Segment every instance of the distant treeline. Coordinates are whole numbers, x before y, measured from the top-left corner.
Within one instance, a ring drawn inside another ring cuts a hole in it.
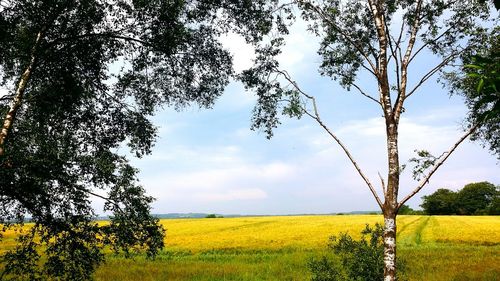
[[[439,215],[500,215],[500,187],[488,182],[479,182],[477,183],[471,183],[466,185],[461,189],[456,192],[445,188],[442,188],[429,195],[422,197],[423,201],[421,205],[424,211],[415,211],[405,205],[400,209],[399,214],[416,214]]]

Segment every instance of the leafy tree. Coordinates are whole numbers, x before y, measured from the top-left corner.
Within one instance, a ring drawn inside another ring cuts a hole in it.
[[[488,207],[486,213],[489,215],[500,215],[500,188],[497,187],[497,191],[496,194],[492,200],[492,201]]]
[[[458,214],[466,215],[481,214],[488,214],[488,207],[490,207],[496,197],[498,201],[499,193],[498,188],[494,185],[488,182],[480,182],[478,183],[471,183],[464,186],[457,194],[457,203]]]
[[[405,110],[405,103],[409,97],[416,95],[421,86],[437,73],[456,64],[465,53],[478,49],[490,33],[489,26],[495,25],[486,23],[489,16],[489,3],[477,1],[425,1],[373,0],[361,1],[353,0],[341,1],[291,0],[278,3],[274,13],[280,15],[279,19],[287,19],[299,16],[308,23],[309,31],[322,39],[318,51],[321,57],[319,73],[335,80],[348,90],[353,89],[379,109],[384,119],[387,144],[388,173],[386,178],[381,177],[383,198],[377,194],[375,187],[356,161],[352,153],[337,135],[335,130],[321,116],[317,93],[311,93],[301,87],[290,73],[281,68],[276,58],[285,43],[284,36],[290,31],[281,25],[273,32],[274,36],[256,45],[257,53],[254,66],[240,75],[247,88],[255,91],[259,97],[254,111],[252,129],[262,129],[270,138],[282,115],[293,117],[310,117],[341,147],[375,198],[383,213],[385,226],[384,237],[385,244],[384,257],[384,280],[394,280],[396,275],[396,218],[399,208],[424,187],[435,172],[464,140],[484,124],[480,122],[469,125],[464,135],[443,154],[435,158],[421,174],[421,179],[410,194],[399,199],[399,187],[401,168],[399,153],[398,135],[401,116]],[[427,61],[431,54],[441,61],[426,70],[422,76],[414,75],[411,66],[420,59]],[[370,89],[358,83],[357,78],[360,73],[373,77],[377,84]]]
[[[463,215],[475,215],[482,214],[497,215],[499,211],[500,187],[494,185],[488,182],[480,182],[476,183],[471,183],[466,185],[461,189],[456,192],[446,189],[439,189],[435,192],[429,195],[422,197],[423,201],[421,206],[426,214],[433,215],[452,215],[456,214]]]
[[[407,205],[402,205],[399,209],[398,214],[405,215],[410,215],[415,214],[415,212],[412,208]]]
[[[263,17],[268,14],[262,1],[102,0],[0,0],[0,117],[0,224],[11,229],[29,217],[35,224],[21,234],[17,248],[2,256],[2,279],[41,280],[49,277],[58,280],[87,280],[104,257],[101,251],[108,244],[117,252],[128,254],[145,248],[149,256],[154,256],[163,246],[164,231],[150,212],[151,199],[137,182],[136,171],[118,149],[126,144],[138,158],[150,152],[156,136],[156,128],[149,119],[160,106],[172,106],[179,108],[195,103],[209,108],[233,75],[230,55],[218,41],[219,35],[230,30],[243,34],[248,41],[256,41],[270,29],[270,20]],[[104,210],[113,213],[110,224],[98,225],[94,220],[96,215],[90,201],[96,197],[106,201]]]
[[[499,71],[500,67],[500,28],[497,28],[489,39],[484,41],[482,47],[474,53],[468,53],[464,54],[463,59],[465,63],[463,69],[453,72],[448,73],[447,76],[452,94],[458,94],[463,96],[469,109],[469,113],[466,120],[469,126],[480,122],[484,125],[480,127],[473,133],[472,138],[477,140],[481,140],[485,145],[489,145],[489,149],[500,158],[500,75]]]
[[[457,193],[452,191],[448,189],[442,189],[439,189],[430,195],[424,196],[422,197],[423,201],[421,205],[420,205],[423,209],[426,214],[431,215],[446,215],[457,214]]]

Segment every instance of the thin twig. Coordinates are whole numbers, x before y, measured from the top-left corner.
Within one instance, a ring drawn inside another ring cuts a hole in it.
[[[407,93],[406,97],[407,98],[414,94],[417,89],[443,67],[445,66],[456,57],[461,53],[463,52],[463,50],[450,55],[423,76],[422,78],[412,90]]]
[[[379,171],[378,174],[378,175],[381,181],[382,188],[383,190],[383,194],[386,195],[386,187],[384,179],[381,175]]]

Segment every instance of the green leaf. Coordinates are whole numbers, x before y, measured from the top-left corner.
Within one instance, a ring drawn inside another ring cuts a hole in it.
[[[484,85],[484,79],[480,79],[480,81],[478,83],[477,87],[477,91],[479,94],[482,90]]]

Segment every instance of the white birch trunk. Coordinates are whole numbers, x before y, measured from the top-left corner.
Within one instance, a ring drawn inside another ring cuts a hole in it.
[[[29,64],[26,68],[21,77],[19,82],[14,96],[12,100],[9,105],[9,110],[6,115],[3,122],[2,128],[0,132],[0,156],[3,156],[5,152],[4,149],[4,145],[10,130],[12,128],[15,116],[22,103],[23,98],[26,87],[31,76],[37,60],[36,52],[39,46],[42,39],[43,33],[39,32],[32,50],[31,59]]]

